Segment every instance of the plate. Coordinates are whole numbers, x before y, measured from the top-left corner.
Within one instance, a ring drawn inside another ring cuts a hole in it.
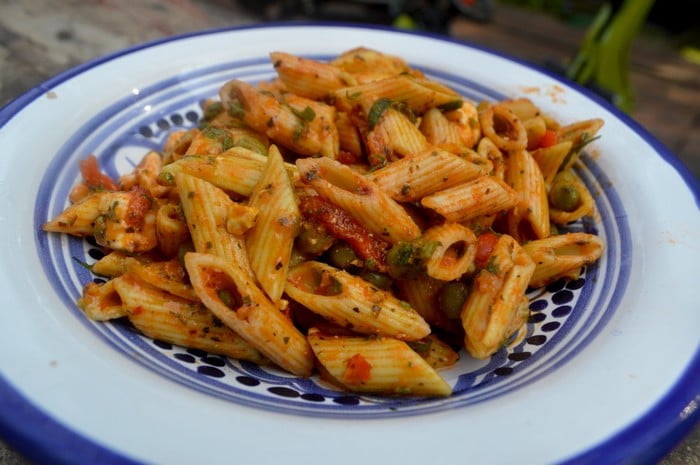
[[[531,66],[439,36],[381,28],[331,24],[276,24],[203,32],[144,44],[88,63],[53,78],[6,106],[0,114],[0,223],[2,320],[8,334],[0,340],[0,432],[7,441],[39,463],[282,463],[422,463],[439,460],[445,463],[618,463],[623,459],[653,464],[698,421],[697,403],[700,398],[699,291],[693,272],[700,255],[697,181],[661,144],[628,117],[577,86]],[[597,117],[605,120],[600,139],[583,155],[578,174],[596,195],[597,218],[570,226],[599,234],[606,243],[605,255],[576,281],[557,283],[531,295],[531,315],[524,337],[481,363],[464,356],[457,367],[443,373],[455,392],[447,399],[384,398],[340,393],[314,378],[307,379],[144,338],[122,324],[89,322],[74,304],[84,284],[92,278],[81,263],[95,261],[101,252],[90,242],[43,234],[39,226],[64,208],[69,190],[79,178],[78,161],[93,152],[112,176],[130,170],[146,151],[160,148],[168,131],[195,126],[201,114],[199,103],[232,77],[258,83],[275,75],[267,53],[278,50],[323,60],[360,45],[398,56],[474,101],[526,95],[562,122]]]

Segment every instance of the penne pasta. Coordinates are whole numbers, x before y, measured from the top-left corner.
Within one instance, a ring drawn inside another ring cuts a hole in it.
[[[313,366],[313,358],[306,338],[251,279],[247,272],[236,264],[216,255],[192,252],[185,255],[185,265],[195,290],[204,305],[226,325],[232,329],[247,342],[280,367],[298,376],[310,376]]]
[[[250,195],[261,175],[267,162],[266,155],[261,155],[251,150],[240,147],[235,147],[217,156],[209,156],[189,155],[165,166],[162,171],[160,178],[162,183],[173,184],[175,173],[183,173],[203,179],[229,193],[236,194],[246,197]],[[292,164],[284,164],[293,180],[298,179],[298,169]]]
[[[148,337],[255,363],[275,366],[296,377],[317,374],[341,390],[379,395],[448,396],[452,388],[435,371],[452,367],[463,356],[482,360],[508,348],[514,334],[525,334],[529,309],[526,291],[558,280],[578,278],[583,268],[600,261],[606,249],[600,237],[584,233],[558,233],[557,228],[595,214],[595,195],[577,175],[579,153],[598,136],[603,120],[593,117],[562,124],[525,97],[474,103],[398,57],[360,46],[325,62],[275,50],[268,57],[277,75],[264,82],[227,81],[214,96],[202,99],[199,125],[164,134],[162,152],[148,149],[134,167],[114,180],[99,168],[97,155],[87,155],[78,166],[81,179],[69,190],[66,208],[41,226],[43,231],[89,238],[101,249],[94,264],[84,263],[97,278],[85,284],[77,305],[91,321],[129,320],[136,331]]]
[[[307,261],[289,270],[286,292],[290,298],[312,311],[337,324],[362,334],[390,336],[401,340],[418,340],[430,334],[430,328],[420,315],[407,304],[401,301],[388,292],[375,287],[363,279],[320,262]]]
[[[244,239],[229,232],[227,226],[229,219],[229,214],[237,211],[233,201],[220,189],[204,180],[185,174],[179,173],[175,176],[175,180],[181,203],[183,212],[187,221],[195,251],[217,255],[245,270],[250,277],[254,276],[246,251]]]
[[[250,84],[239,80],[232,80],[223,86],[220,92],[220,96],[224,105],[237,108],[238,112],[242,114],[243,121],[249,126],[268,137],[273,141],[298,153],[309,156],[314,155],[320,155],[335,158],[338,152],[337,139],[337,134],[334,134],[335,126],[319,119],[314,123],[320,108],[324,108],[323,114],[333,114],[333,109],[320,102],[308,101],[306,106],[300,110],[279,101],[273,96],[258,90]],[[297,98],[297,105],[302,98]],[[306,107],[311,110],[305,112]]]
[[[326,198],[343,209],[371,232],[391,242],[408,241],[415,239],[420,235],[420,230],[413,220],[403,208],[380,189],[377,185],[361,174],[357,173],[347,166],[328,158],[306,158],[297,160],[297,164],[302,181],[308,184],[320,195]]]
[[[105,191],[90,194],[70,205],[50,221],[45,222],[42,227],[43,231],[67,234],[80,237],[91,236],[94,232],[94,222],[101,213],[102,197],[109,194]]]
[[[506,157],[505,180],[519,196],[518,202],[514,206],[506,215],[509,234],[521,242],[528,240],[547,237],[550,233],[550,221],[547,191],[544,179],[534,159],[527,150],[520,150],[511,153]]]
[[[518,193],[503,181],[494,176],[482,176],[473,180],[426,196],[421,199],[421,205],[435,211],[441,215],[448,221],[458,223],[465,222],[486,215],[490,215],[505,212],[515,206],[519,199]]]
[[[147,285],[131,274],[128,273],[114,281],[114,287],[122,302],[130,322],[142,333],[148,337],[178,345],[202,350],[212,353],[231,357],[241,360],[245,360],[262,365],[269,365],[270,361],[229,328],[224,325],[211,312],[198,302],[183,300],[169,294],[165,291]]]
[[[522,122],[512,110],[507,105],[499,104],[485,104],[479,112],[479,122],[484,135],[488,138],[500,149],[506,152],[524,150],[527,146],[527,132]]]
[[[405,342],[387,337],[364,338],[360,337],[326,336],[317,331],[311,330],[308,337],[312,349],[323,369],[323,373],[334,383],[342,386],[350,391],[375,394],[407,395],[443,397],[451,394],[452,389],[423,358],[410,348]]]
[[[399,158],[412,156],[427,149],[429,145],[425,137],[411,120],[400,111],[389,107],[383,111],[371,128],[366,137],[367,150],[375,157],[382,160],[382,164],[388,160],[392,161]],[[378,106],[386,100],[380,100]],[[371,112],[377,107],[372,107]]]
[[[190,239],[190,234],[182,210],[178,204],[174,203],[165,203],[158,208],[155,219],[155,227],[159,250],[167,257],[175,257],[183,244],[186,244]]]
[[[574,279],[578,277],[579,271],[582,267],[595,262],[601,257],[604,248],[602,240],[598,237],[592,234],[576,232],[553,236],[544,239],[534,240],[523,244],[523,249],[532,259],[535,264],[535,268],[529,284],[532,287],[541,287],[564,277]]]
[[[128,314],[128,310],[124,307],[121,299],[115,287],[116,281],[121,278],[117,277],[102,284],[98,284],[94,282],[89,282],[84,286],[82,295],[77,302],[78,307],[92,320],[97,321],[105,321],[123,317]]]
[[[255,224],[246,235],[246,245],[251,267],[261,286],[273,302],[280,302],[286,282],[287,272],[292,251],[293,242],[301,223],[301,214],[279,150],[273,145],[269,150],[267,166],[249,200],[249,206],[259,209],[260,213]]]
[[[415,114],[422,114],[434,107],[453,104],[461,101],[461,97],[444,87],[431,86],[427,80],[410,76],[405,74],[401,74],[352,86],[348,86],[335,92],[335,104],[338,109],[345,111],[349,111],[360,108],[368,115],[373,104],[379,99],[386,99],[390,101],[402,103]]]
[[[507,340],[515,330],[523,325],[529,313],[527,306],[522,305],[529,282],[536,266],[530,257],[513,238],[503,234],[498,240],[487,266],[478,273],[474,279],[471,291],[461,311],[461,320],[465,333],[464,344],[468,352],[477,359],[484,359],[496,352]]]
[[[336,66],[282,52],[271,52],[270,58],[277,74],[289,92],[314,100],[325,100],[331,97],[337,89],[356,84],[351,74]]]
[[[476,245],[477,239],[474,233],[467,227],[457,223],[443,223],[443,224],[431,227],[423,233],[423,241],[436,243],[435,249],[425,263],[427,275],[433,278],[445,281],[457,280],[473,268],[476,251]]]
[[[431,149],[410,157],[403,158],[371,172],[367,176],[393,199],[399,202],[415,202],[428,195],[477,178],[488,173],[490,165],[471,162],[457,155],[441,149]]]

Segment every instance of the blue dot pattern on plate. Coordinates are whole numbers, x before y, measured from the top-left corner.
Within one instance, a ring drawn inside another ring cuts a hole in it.
[[[315,377],[302,379],[273,368],[266,368],[146,338],[127,325],[115,322],[100,323],[89,321],[75,305],[84,284],[95,278],[82,264],[93,263],[102,256],[102,251],[92,242],[59,235],[36,234],[36,246],[47,277],[65,305],[66,318],[76,318],[124,356],[177,383],[218,398],[245,405],[299,415],[352,418],[373,418],[420,414],[468,406],[507,394],[545,376],[564,364],[591,343],[615,311],[629,279],[624,264],[630,261],[629,230],[624,210],[611,184],[595,162],[584,153],[578,173],[596,197],[597,221],[587,220],[570,225],[569,229],[599,234],[606,243],[604,255],[598,263],[586,269],[578,280],[557,283],[529,293],[531,315],[524,332],[486,361],[475,360],[463,352],[456,367],[440,372],[453,387],[453,395],[443,399],[387,398],[341,392]],[[201,100],[215,96],[223,83],[233,78],[256,82],[273,78],[274,71],[266,56],[253,60],[232,62],[194,71],[158,82],[108,106],[70,136],[53,160],[40,186],[34,212],[35,231],[65,208],[71,187],[79,180],[78,162],[88,154],[97,155],[104,170],[114,178],[133,169],[148,150],[160,150],[168,134],[174,130],[191,128],[198,124]],[[427,76],[441,81],[472,100],[503,99],[503,95],[463,78],[429,69],[423,69]]]

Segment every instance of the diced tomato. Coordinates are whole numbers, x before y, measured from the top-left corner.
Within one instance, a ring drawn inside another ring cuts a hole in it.
[[[389,247],[387,242],[372,234],[363,226],[352,218],[346,211],[320,196],[310,196],[300,200],[300,210],[305,217],[323,225],[331,235],[346,242],[355,252],[361,258],[366,261],[372,260],[380,272],[386,269],[386,253]]]
[[[80,162],[80,170],[84,183],[92,190],[106,190],[115,191],[119,190],[119,186],[108,176],[100,171],[100,170],[97,158],[91,154]]]
[[[348,361],[343,376],[343,381],[349,384],[354,385],[369,381],[371,378],[371,365],[361,354],[357,353],[352,356]]]
[[[147,191],[139,186],[135,186],[130,193],[127,209],[127,214],[124,220],[127,226],[136,227],[142,226],[146,215],[152,207],[152,201]]]
[[[486,266],[495,246],[498,241],[498,237],[495,233],[485,232],[478,236],[477,240],[476,249],[475,263],[478,268],[482,268]]]
[[[555,131],[547,129],[539,141],[539,147],[544,148],[551,147],[557,143],[557,135]]]

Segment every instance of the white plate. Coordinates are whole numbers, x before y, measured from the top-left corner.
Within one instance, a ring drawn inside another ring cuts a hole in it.
[[[89,63],[55,77],[5,107],[0,114],[0,295],[3,336],[0,340],[0,435],[32,459],[46,463],[327,463],[488,463],[507,464],[655,462],[698,420],[700,357],[698,345],[700,287],[694,273],[700,257],[699,186],[678,160],[632,120],[576,86],[527,65],[440,37],[375,28],[296,24],[211,31],[145,44]],[[532,296],[532,317],[524,340],[480,364],[464,356],[458,367],[445,374],[456,394],[444,400],[387,399],[341,394],[315,382],[148,340],[117,324],[88,322],[74,304],[89,275],[76,260],[93,261],[96,252],[89,243],[43,234],[39,226],[65,206],[68,189],[78,180],[77,161],[93,152],[111,174],[124,172],[150,148],[158,148],[168,130],[196,125],[199,100],[214,96],[220,84],[234,77],[257,82],[275,75],[267,54],[274,49],[322,59],[361,45],[398,55],[474,100],[526,95],[564,123],[597,116],[606,120],[601,135],[584,156],[579,173],[596,193],[597,220],[573,226],[599,233],[607,243],[605,256],[576,283],[560,284]]]

